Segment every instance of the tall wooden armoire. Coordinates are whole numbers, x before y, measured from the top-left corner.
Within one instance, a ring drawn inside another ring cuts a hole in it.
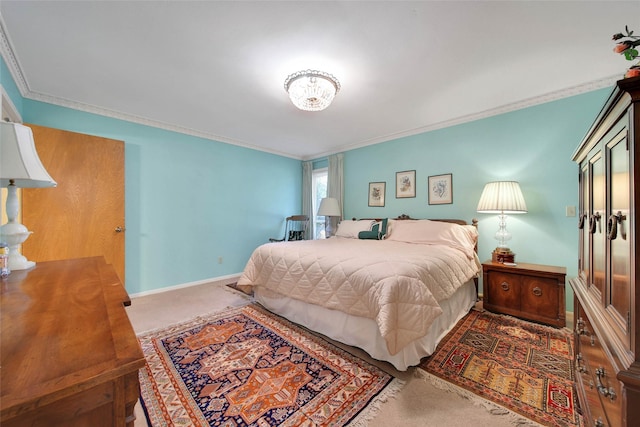
[[[637,312],[640,302],[640,290],[638,286],[638,266],[640,258],[636,244],[639,238],[637,205],[640,200],[640,173],[635,167],[640,165],[640,77],[619,80],[594,123],[574,154],[573,160],[579,164],[579,276],[569,281],[575,293],[574,308],[574,330],[576,341],[576,378],[580,406],[587,426],[640,426],[640,317]]]

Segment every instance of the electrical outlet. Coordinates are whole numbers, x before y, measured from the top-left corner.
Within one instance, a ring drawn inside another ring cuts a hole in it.
[[[223,264],[223,257],[218,257],[218,264]]]
[[[576,215],[576,207],[574,206],[566,206],[566,216],[569,217],[575,217]]]

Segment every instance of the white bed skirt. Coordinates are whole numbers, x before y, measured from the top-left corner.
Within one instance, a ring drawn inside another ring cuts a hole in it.
[[[418,364],[422,358],[433,353],[438,343],[476,303],[476,287],[472,279],[456,291],[452,297],[440,303],[444,313],[435,319],[428,332],[423,338],[414,341],[395,355],[390,355],[376,323],[373,319],[352,316],[339,311],[328,309],[320,306],[308,304],[301,301],[283,296],[276,298],[262,294],[259,287],[254,288],[256,301],[269,310],[286,318],[293,322],[304,326],[345,344],[361,348],[375,359],[389,362],[400,371],[405,371],[410,367]]]

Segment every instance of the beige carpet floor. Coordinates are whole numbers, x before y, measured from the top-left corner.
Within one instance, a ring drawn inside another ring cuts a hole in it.
[[[478,426],[507,427],[516,425],[508,414],[496,415],[483,407],[454,393],[437,388],[427,380],[418,376],[414,367],[405,372],[396,371],[390,364],[373,360],[358,348],[351,347],[329,340],[344,349],[372,363],[406,382],[402,390],[393,398],[382,404],[377,415],[369,423],[369,427],[390,427],[394,426],[413,427],[463,427]],[[135,298],[127,311],[135,331],[139,333],[168,326],[204,314],[216,312],[230,306],[245,305],[251,298],[226,287],[224,283],[211,283]],[[139,403],[136,406],[136,416],[135,427],[147,427],[146,419]]]

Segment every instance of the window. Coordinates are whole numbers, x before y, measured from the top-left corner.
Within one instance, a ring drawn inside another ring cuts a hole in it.
[[[314,169],[312,175],[312,233],[313,239],[321,239],[325,238],[325,217],[323,216],[318,217],[316,214],[322,199],[327,196],[327,190],[328,168]]]

